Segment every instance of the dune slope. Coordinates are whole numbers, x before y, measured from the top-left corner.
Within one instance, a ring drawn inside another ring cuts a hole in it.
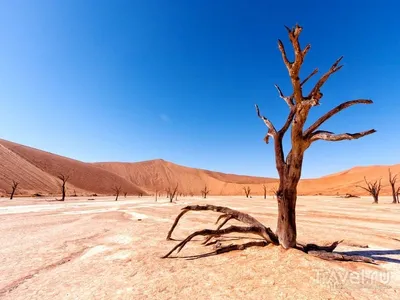
[[[55,177],[59,174],[69,175],[70,178],[67,184],[69,194],[73,193],[74,189],[78,193],[84,193],[113,194],[113,186],[121,186],[123,191],[132,194],[144,193],[142,189],[133,183],[115,174],[99,168],[92,164],[86,163],[43,151],[3,140],[0,140],[0,189],[9,191],[10,180],[15,180],[21,183],[17,192],[24,194],[38,193],[59,194],[59,180]]]
[[[19,193],[26,194],[40,193],[53,194],[59,194],[59,181],[56,177],[59,173],[69,174],[68,191],[70,195],[74,190],[78,193],[83,194],[95,193],[100,194],[113,194],[113,186],[122,186],[122,191],[135,195],[140,193],[149,194],[156,191],[165,195],[167,188],[173,188],[178,185],[178,193],[200,195],[206,184],[210,191],[210,195],[244,195],[243,188],[249,186],[251,190],[251,195],[262,195],[264,190],[263,186],[266,186],[267,194],[271,195],[278,184],[277,179],[230,174],[182,166],[160,159],[131,163],[109,162],[87,163],[54,154],[0,139],[0,194],[4,195],[10,188],[11,179],[20,182]],[[391,168],[393,174],[400,174],[400,164],[390,166],[375,166],[357,167],[319,178],[301,180],[298,189],[298,195],[343,195],[347,193],[358,195],[367,195],[367,192],[356,185],[365,185],[364,176],[369,180],[377,180],[382,179],[382,188],[381,195],[391,195],[391,190],[388,181],[388,169]]]

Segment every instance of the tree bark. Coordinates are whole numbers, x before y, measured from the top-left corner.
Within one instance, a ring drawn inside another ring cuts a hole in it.
[[[296,247],[297,242],[296,215],[297,186],[301,176],[301,169],[303,161],[303,150],[300,146],[295,148],[288,154],[286,162],[281,162],[276,165],[280,176],[280,184],[277,192],[278,210],[278,217],[276,234],[280,243],[284,249]],[[280,144],[277,148],[283,149],[280,141]]]

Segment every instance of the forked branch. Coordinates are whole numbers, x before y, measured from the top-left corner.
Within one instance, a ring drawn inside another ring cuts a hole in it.
[[[343,57],[342,55],[339,59],[337,59],[331,67],[319,80],[309,94],[307,98],[309,99],[313,99],[316,101],[315,105],[319,105],[319,100],[321,99],[323,95],[320,91],[321,88],[331,75],[336,72],[340,70],[343,66],[344,65],[339,65],[340,61],[344,58]]]
[[[374,102],[371,100],[363,99],[359,99],[357,100],[353,100],[345,102],[337,106],[325,114],[321,117],[315,122],[304,132],[304,136],[307,138],[308,137],[316,130],[326,121],[332,117],[334,115],[351,106],[357,104],[371,104]]]
[[[283,60],[288,70],[290,76],[293,89],[293,97],[296,103],[300,103],[303,101],[303,97],[301,87],[300,76],[300,70],[304,60],[305,56],[312,46],[308,45],[302,50],[300,46],[299,37],[302,30],[302,27],[297,24],[292,28],[285,26],[288,32],[289,39],[293,47],[294,53],[294,62],[290,62],[287,57],[285,49],[281,40],[278,40],[278,47],[282,55]]]
[[[284,100],[287,103],[289,107],[292,107],[294,105],[293,101],[293,97],[291,96],[284,96],[283,92],[282,91],[278,85],[276,84],[274,85],[278,92],[280,98]]]
[[[251,189],[248,185],[247,187],[243,187],[243,189],[245,193],[246,198],[248,198],[250,194],[251,190]]]

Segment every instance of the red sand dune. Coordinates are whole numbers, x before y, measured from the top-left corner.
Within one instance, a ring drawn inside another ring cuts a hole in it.
[[[10,181],[14,180],[20,183],[17,194],[21,194],[30,195],[34,193],[47,194],[60,194],[59,181],[56,177],[59,173],[68,174],[70,178],[67,184],[68,194],[73,194],[74,190],[79,194],[89,194],[93,193],[102,194],[113,194],[113,185],[121,186],[123,191],[132,194],[137,194],[144,191],[136,185],[115,174],[99,168],[92,164],[82,162],[25,146],[0,139],[0,193],[6,191],[10,191]]]
[[[267,193],[271,194],[273,189],[277,184],[277,180],[272,178],[255,177],[229,174],[181,166],[161,159],[134,163],[105,162],[101,163],[86,163],[0,139],[0,195],[10,190],[10,181],[15,180],[20,182],[18,194],[30,195],[34,193],[51,194],[59,194],[59,180],[55,177],[60,173],[66,173],[70,175],[70,180],[68,184],[68,193],[88,194],[92,193],[103,194],[113,194],[113,185],[120,185],[125,192],[136,195],[140,193],[149,194],[158,191],[165,194],[166,188],[171,188],[178,184],[179,192],[186,194],[192,194],[199,195],[206,184],[212,195],[244,195],[243,187],[250,186],[252,195],[263,195],[263,184],[267,185]],[[369,180],[375,180],[382,178],[382,195],[390,195],[390,188],[388,182],[388,166],[370,166],[366,167],[357,167],[337,173],[314,179],[305,179],[300,181],[298,195],[342,195],[349,193],[360,195],[368,194],[356,185],[364,185],[364,175]],[[393,174],[400,173],[400,164],[390,167]]]

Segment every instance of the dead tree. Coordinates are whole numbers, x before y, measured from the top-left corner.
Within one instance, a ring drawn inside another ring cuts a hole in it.
[[[365,187],[357,185],[357,187],[361,188],[365,190],[373,197],[374,201],[373,203],[378,203],[379,194],[381,189],[381,179],[377,180],[373,182],[372,181],[370,182],[367,181],[366,177],[364,177],[364,180],[367,186]]]
[[[243,189],[245,193],[246,198],[248,198],[250,194],[251,190],[251,189],[248,185],[247,187],[243,187]]]
[[[60,183],[62,196],[61,201],[65,201],[66,189],[66,184],[69,179],[69,175],[60,174],[57,176],[61,181],[61,185]]]
[[[270,191],[272,194],[273,199],[275,199],[275,198],[277,195],[278,191],[278,187],[275,187],[275,186],[271,188]]]
[[[114,191],[116,196],[115,201],[117,201],[121,190],[121,186],[115,186],[113,187],[113,191]]]
[[[329,246],[323,247],[312,244],[304,245],[297,244],[296,212],[297,188],[301,175],[304,153],[315,141],[331,141],[354,140],[375,133],[374,129],[358,133],[348,133],[336,134],[332,132],[319,129],[322,124],[341,111],[356,104],[371,104],[373,101],[363,99],[347,101],[330,110],[318,119],[307,128],[305,126],[310,110],[314,107],[319,105],[323,96],[321,89],[330,76],[342,68],[340,64],[342,57],[335,61],[328,71],[322,75],[308,94],[304,92],[304,86],[312,76],[317,75],[318,69],[316,69],[304,79],[300,79],[300,71],[305,58],[311,47],[309,44],[302,49],[299,39],[303,27],[297,25],[293,28],[286,27],[290,41],[294,51],[293,61],[289,58],[281,40],[278,40],[278,47],[281,53],[283,61],[288,71],[292,87],[292,93],[286,96],[277,84],[275,86],[279,95],[288,105],[289,111],[287,119],[281,128],[277,129],[270,120],[261,114],[258,106],[256,105],[257,116],[264,122],[268,129],[264,140],[267,144],[272,137],[274,141],[275,160],[279,178],[279,186],[277,191],[278,213],[277,229],[275,233],[250,215],[224,207],[209,205],[195,205],[184,207],[182,212],[177,217],[166,239],[170,239],[172,233],[180,218],[189,211],[214,211],[223,215],[219,217],[225,220],[215,230],[207,229],[195,232],[177,245],[163,257],[167,257],[176,250],[180,251],[192,238],[201,235],[208,237],[213,237],[233,233],[248,233],[257,234],[265,240],[257,246],[263,246],[269,243],[280,245],[285,249],[292,248],[298,248],[306,253],[314,255],[324,259],[335,260],[356,260],[356,258],[335,253],[328,253],[333,251],[339,242],[336,242]],[[283,137],[291,126],[291,148],[286,157],[283,148]],[[232,250],[245,249],[249,244],[224,247],[217,250],[216,254]],[[221,227],[232,218],[249,226],[232,226],[222,229]],[[363,261],[372,262],[370,258],[362,258]]]
[[[19,184],[19,182],[17,182],[13,180],[12,179],[12,183],[11,186],[12,190],[10,194],[10,200],[12,200],[14,196],[16,190]]]
[[[267,191],[267,186],[265,185],[263,185],[263,191],[264,199],[266,199]]]
[[[207,186],[206,184],[203,190],[201,190],[201,195],[202,193],[203,198],[207,198],[207,196],[210,191]]]
[[[124,198],[128,197],[127,196],[127,192],[124,192]]]
[[[174,189],[170,188],[167,189],[167,196],[170,200],[170,202],[171,204],[174,198],[175,197],[177,201],[177,193],[178,189],[178,185],[177,183]]]
[[[399,201],[400,191],[400,185],[397,189],[396,193],[397,203],[400,203]]]
[[[389,169],[389,182],[391,186],[392,192],[393,201],[391,202],[394,204],[398,203],[397,190],[396,192],[395,186],[397,179],[397,174],[394,176],[392,176],[390,168]]]
[[[155,202],[157,202],[158,198],[157,200],[158,194],[158,192],[156,188],[155,195]]]

